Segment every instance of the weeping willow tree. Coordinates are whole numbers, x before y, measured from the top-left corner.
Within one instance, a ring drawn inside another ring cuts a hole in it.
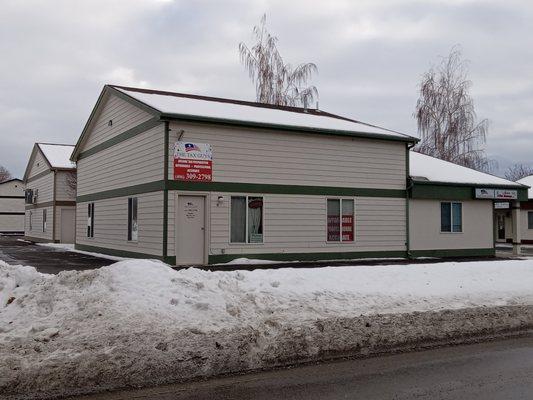
[[[248,72],[249,76],[256,86],[256,98],[258,102],[278,105],[297,106],[309,106],[318,96],[318,89],[314,86],[306,86],[308,82],[314,73],[319,71],[314,63],[300,64],[295,68],[285,63],[277,48],[278,39],[270,34],[266,28],[266,15],[262,16],[260,25],[254,27],[253,32],[255,43],[250,49],[243,41],[239,45],[240,60]]]
[[[460,49],[456,47],[451,52],[436,68],[432,68],[423,75],[420,87],[420,94],[414,115],[416,119],[421,140],[417,146],[416,151],[478,170],[488,172],[494,167],[493,162],[487,158],[484,148],[488,132],[488,119],[478,121],[473,100],[469,93],[471,82],[468,78],[467,63],[463,60]]]

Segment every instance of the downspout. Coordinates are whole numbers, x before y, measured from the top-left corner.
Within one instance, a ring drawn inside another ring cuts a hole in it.
[[[406,148],[406,197],[405,195],[406,201],[406,250],[407,260],[412,258],[410,250],[410,211],[409,204],[410,194],[413,184],[410,178],[410,159],[409,155],[410,150],[415,146],[415,143],[407,143]]]
[[[163,173],[164,171],[163,194],[163,246],[162,257],[164,262],[168,262],[168,186],[169,154],[169,134],[170,130],[169,125],[169,121],[164,121],[164,166]]]
[[[52,212],[52,243],[56,243],[56,190],[57,170],[53,170],[53,191]],[[59,239],[58,242],[60,241]]]

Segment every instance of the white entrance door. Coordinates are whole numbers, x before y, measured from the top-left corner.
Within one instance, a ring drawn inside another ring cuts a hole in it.
[[[64,208],[60,210],[61,235],[60,239],[61,243],[74,243],[75,237],[75,209],[66,209]]]
[[[176,259],[178,265],[193,265],[204,264],[205,234],[205,196],[200,196],[178,195],[177,225],[176,250]]]

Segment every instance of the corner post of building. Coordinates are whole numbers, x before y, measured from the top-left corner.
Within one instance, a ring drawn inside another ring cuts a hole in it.
[[[168,188],[169,152],[169,136],[170,132],[169,121],[164,121],[164,165],[163,169],[164,173],[163,200],[163,225],[162,229],[163,231],[162,256],[164,262],[168,262]]]
[[[513,249],[513,254],[518,256],[521,252],[521,235],[520,212],[520,201],[514,201],[511,203],[512,211],[512,219],[513,235],[512,239]]]

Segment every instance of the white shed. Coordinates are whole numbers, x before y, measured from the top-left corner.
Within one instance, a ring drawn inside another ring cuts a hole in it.
[[[24,185],[21,179],[11,179],[0,183],[0,234],[24,234]]]

